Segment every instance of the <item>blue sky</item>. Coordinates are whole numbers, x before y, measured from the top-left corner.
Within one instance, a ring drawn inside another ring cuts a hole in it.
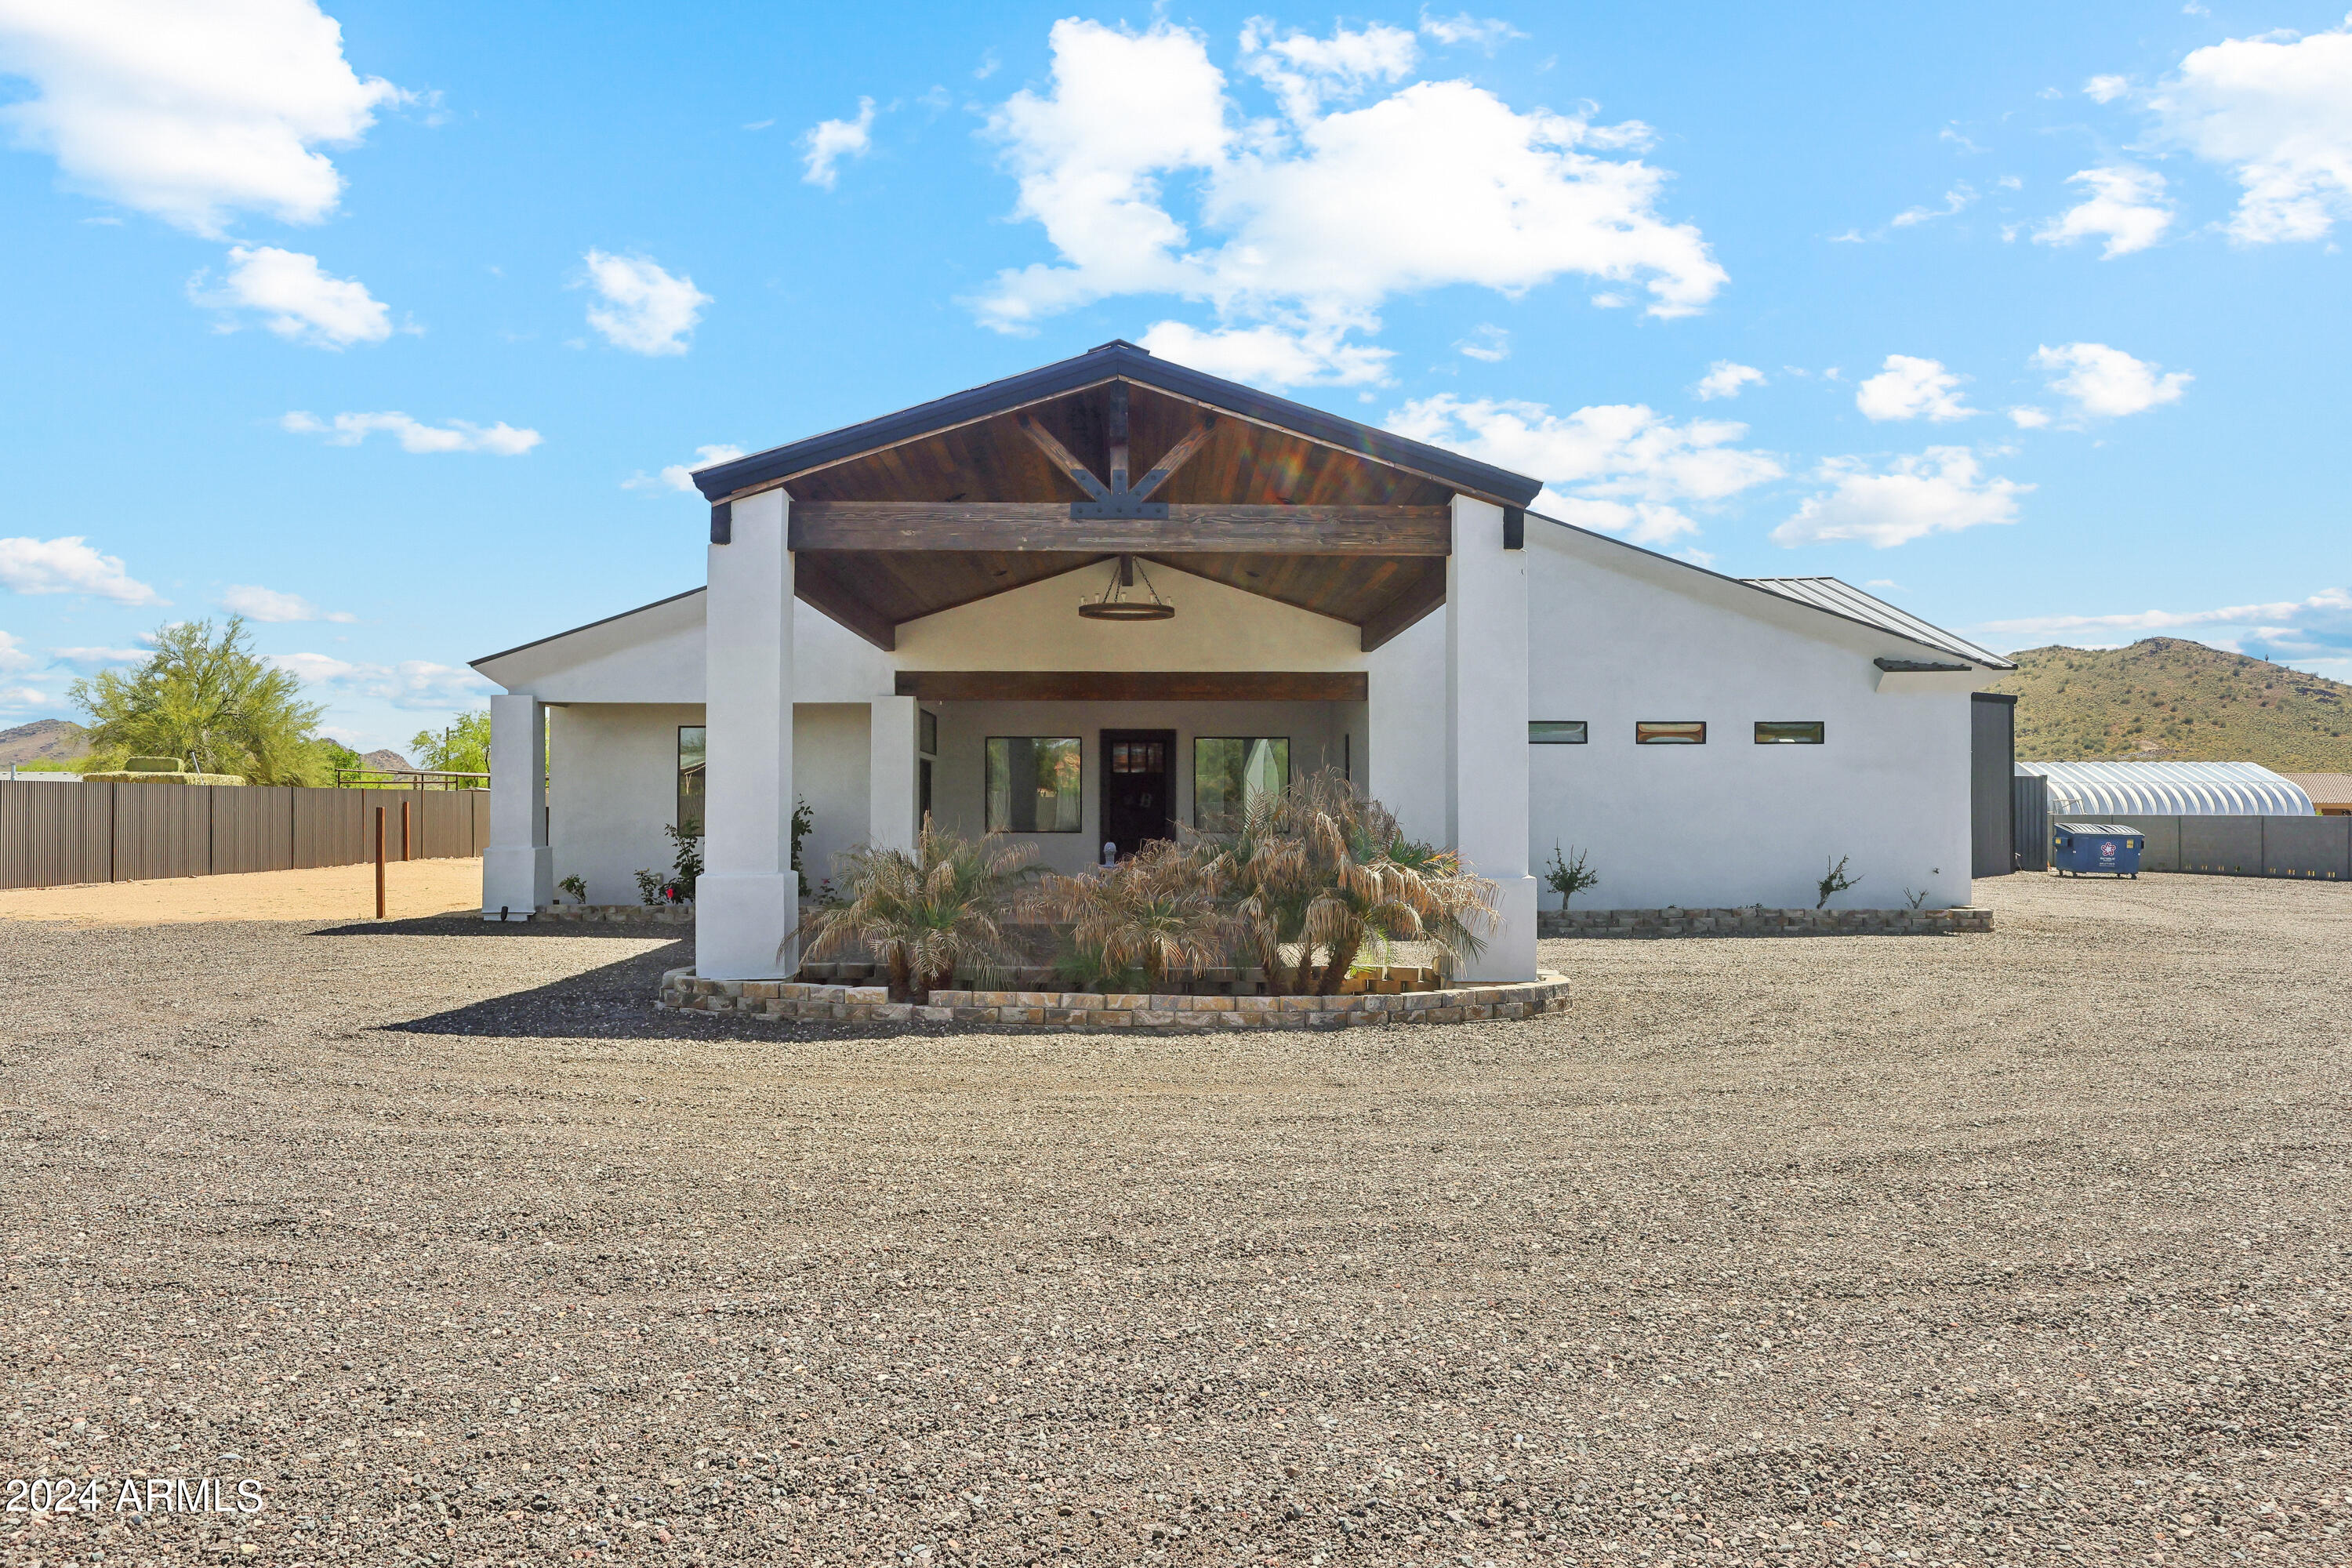
[[[259,647],[302,674],[346,741],[394,745],[484,698],[467,659],[690,586],[701,576],[703,511],[682,476],[709,449],[760,449],[1118,338],[1541,476],[1561,515],[1741,575],[1836,574],[2000,647],[2188,636],[2352,679],[2343,374],[2352,310],[2340,246],[2352,220],[2352,32],[2329,5],[1594,5],[1281,14],[1245,7],[315,5],[308,0],[0,0],[0,210],[5,210],[6,515],[0,518],[0,724],[69,712],[65,687],[166,620],[247,609]]]

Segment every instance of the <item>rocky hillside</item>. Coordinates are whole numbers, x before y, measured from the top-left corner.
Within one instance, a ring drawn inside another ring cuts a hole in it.
[[[0,770],[10,764],[39,761],[71,761],[88,753],[79,728],[61,720],[41,720],[0,731]]]
[[[2021,760],[2073,761],[2095,759],[2251,761],[2281,772],[2352,772],[2352,686],[2193,642],[2159,637],[2106,651],[2053,646],[2013,653],[2020,668],[1990,688],[2017,694],[2017,756]]]

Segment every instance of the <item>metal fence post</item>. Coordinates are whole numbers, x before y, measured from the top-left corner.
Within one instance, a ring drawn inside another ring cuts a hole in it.
[[[374,827],[373,840],[375,874],[375,918],[382,921],[386,916],[385,842],[386,814],[383,806],[378,805],[373,809]]]

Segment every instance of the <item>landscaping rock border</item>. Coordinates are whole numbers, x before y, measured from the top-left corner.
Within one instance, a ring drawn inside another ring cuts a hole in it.
[[[1538,936],[1546,938],[1646,938],[1730,936],[1935,935],[1990,932],[1993,911],[1982,906],[1929,910],[1682,909],[1581,910],[1540,912],[1538,917]]]
[[[694,908],[691,904],[638,905],[563,905],[543,906],[536,910],[534,918],[563,922],[593,922],[690,924],[694,921]]]
[[[886,986],[824,984],[781,981],[719,981],[698,978],[689,967],[664,973],[656,1008],[780,1020],[821,1020],[887,1024],[976,1024],[1043,1028],[1153,1028],[1177,1030],[1245,1028],[1340,1028],[1385,1023],[1439,1024],[1521,1018],[1566,1010],[1569,986],[1564,977],[1546,972],[1531,983],[1469,985],[1427,992],[1328,996],[1236,996],[944,990],[931,992],[929,1004],[892,1003]]]

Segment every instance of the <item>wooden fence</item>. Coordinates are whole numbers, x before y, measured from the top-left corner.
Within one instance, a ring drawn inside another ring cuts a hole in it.
[[[76,784],[0,781],[0,889],[310,868],[368,862],[373,859],[373,807],[385,807],[387,858],[469,858],[479,854],[490,836],[488,791],[339,789],[282,786],[186,786],[154,784],[84,783]],[[402,804],[408,805],[408,841],[402,843]]]

